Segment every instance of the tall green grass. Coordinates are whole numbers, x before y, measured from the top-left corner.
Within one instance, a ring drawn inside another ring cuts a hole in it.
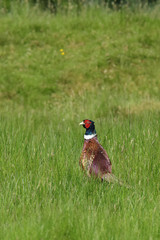
[[[160,25],[159,7],[146,11],[140,10],[134,14],[128,10],[117,12],[101,9],[82,11],[79,16],[73,13],[69,16],[59,14],[55,16],[48,13],[42,13],[38,9],[22,8],[20,12],[17,8],[7,15],[2,12],[0,16],[0,170],[0,239],[10,239],[111,239],[122,240],[135,239],[160,239],[159,224],[160,200],[159,183],[160,129],[159,125],[160,111],[160,96],[159,43]],[[78,163],[83,144],[83,138],[84,130],[77,125],[85,118],[89,118],[95,121],[99,141],[107,151],[112,163],[113,173],[134,188],[128,189],[114,184],[110,185],[94,179],[88,179],[80,169]],[[64,49],[64,55],[61,55],[60,49]]]
[[[79,156],[83,145],[83,130],[78,128],[78,119],[63,121],[62,117],[56,119],[53,114],[39,114],[32,113],[16,116],[11,115],[11,119],[1,119],[1,152],[0,156],[1,174],[1,210],[1,239],[100,239],[104,238],[115,239],[159,239],[159,221],[159,156],[160,152],[159,145],[159,128],[155,127],[159,125],[159,115],[147,115],[134,119],[117,120],[109,119],[101,119],[96,121],[98,135],[101,142],[107,151],[112,161],[114,174],[130,184],[134,188],[130,189],[116,185],[109,185],[93,179],[89,179],[80,171],[78,163]]]

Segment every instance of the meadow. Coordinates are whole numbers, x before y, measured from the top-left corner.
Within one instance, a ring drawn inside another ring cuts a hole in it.
[[[160,8],[158,4],[155,8],[141,9],[125,9],[118,11],[100,8],[84,9],[78,15],[73,10],[69,14],[61,13],[56,15],[28,6],[14,7],[11,12],[5,14],[2,8],[0,12],[0,239],[7,240],[27,240],[70,239],[99,240],[103,239],[112,240],[156,240],[160,239],[160,183],[159,179],[160,169],[160,46]],[[94,119],[99,140],[107,152],[112,162],[113,173],[124,182],[130,185],[130,189],[116,184],[110,184],[86,177],[79,167],[79,158],[82,150],[84,129],[78,125],[85,118]]]

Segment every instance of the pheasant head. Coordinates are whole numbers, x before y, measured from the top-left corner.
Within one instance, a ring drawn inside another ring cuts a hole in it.
[[[85,136],[84,134],[84,139],[90,139],[96,136],[96,132],[94,122],[92,120],[87,119],[83,120],[80,124],[81,125],[86,129]]]

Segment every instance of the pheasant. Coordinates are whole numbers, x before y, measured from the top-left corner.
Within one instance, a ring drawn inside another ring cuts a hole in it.
[[[79,163],[82,168],[87,174],[89,176],[94,176],[100,178],[102,181],[105,180],[109,182],[119,182],[119,181],[112,173],[112,165],[110,160],[106,152],[103,148],[98,141],[94,123],[93,121],[86,119],[80,123],[86,130],[84,137],[84,142],[83,149],[81,154]]]

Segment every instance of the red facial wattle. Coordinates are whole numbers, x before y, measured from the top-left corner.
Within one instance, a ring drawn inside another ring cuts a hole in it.
[[[91,123],[91,121],[87,120],[84,121],[85,127],[87,129],[90,127]]]

